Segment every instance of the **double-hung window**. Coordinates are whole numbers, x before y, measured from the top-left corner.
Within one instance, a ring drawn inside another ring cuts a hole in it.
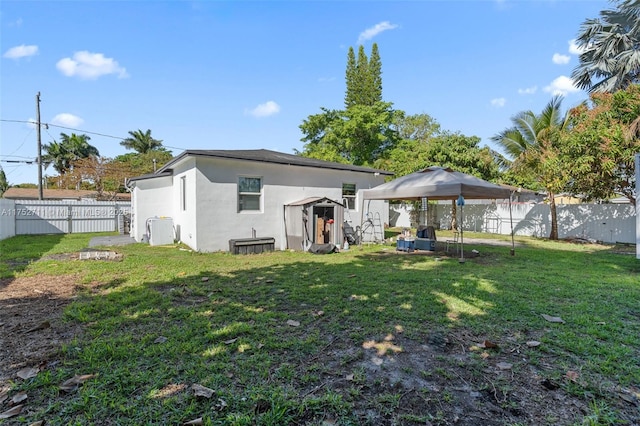
[[[247,211],[261,211],[261,201],[262,179],[261,177],[244,177],[240,176],[238,183],[238,212]]]
[[[346,208],[350,210],[354,210],[356,202],[356,184],[350,183],[342,183],[342,198]]]

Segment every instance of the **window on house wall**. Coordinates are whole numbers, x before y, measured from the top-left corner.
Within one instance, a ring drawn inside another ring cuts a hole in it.
[[[238,211],[259,211],[261,207],[261,200],[262,178],[258,177],[240,177],[238,185]]]
[[[346,207],[351,210],[355,210],[356,200],[356,185],[351,183],[342,183],[342,198],[344,203],[346,203]]]
[[[186,211],[187,206],[186,193],[186,176],[182,176],[180,179],[180,201],[181,209],[182,211]]]

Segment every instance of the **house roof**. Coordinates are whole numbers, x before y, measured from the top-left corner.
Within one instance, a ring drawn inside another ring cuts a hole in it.
[[[393,173],[387,171],[365,167],[326,161],[296,155],[261,149],[255,150],[187,150],[175,157],[161,168],[154,174],[140,176],[129,179],[129,181],[133,181],[164,176],[171,173],[171,168],[179,161],[188,156],[199,157],[220,158],[241,160],[277,164],[349,171],[371,173],[377,173],[381,175],[393,175]]]
[[[170,169],[167,169],[153,173],[146,174],[134,177],[127,179],[127,182],[137,181],[142,180],[155,178],[171,176],[172,174],[172,170]]]
[[[77,200],[89,198],[96,198],[96,191],[90,190],[49,189],[43,189],[43,199],[65,200]],[[13,187],[7,189],[2,195],[3,198],[10,199],[39,199],[39,188],[21,188]],[[127,201],[131,199],[130,193],[120,193],[116,195],[116,200],[125,200]]]

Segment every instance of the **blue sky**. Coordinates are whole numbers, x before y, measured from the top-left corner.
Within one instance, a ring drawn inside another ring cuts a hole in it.
[[[22,1],[2,0],[0,15],[1,44],[0,71],[0,161],[10,183],[37,182],[37,165],[9,162],[33,160],[37,155],[36,127],[22,122],[36,119],[36,93],[41,92],[41,122],[51,124],[42,130],[42,143],[49,143],[64,132],[87,133],[102,156],[113,157],[127,152],[117,138],[127,137],[130,130],[148,129],[177,155],[184,149],[268,149],[287,152],[303,148],[299,126],[307,116],[321,112],[320,108],[343,109],[347,48],[363,44],[368,56],[373,42],[378,43],[382,64],[383,98],[408,114],[428,114],[438,121],[443,129],[482,138],[481,145],[493,146],[489,138],[510,126],[512,116],[523,110],[541,111],[554,94],[563,94],[565,110],[587,98],[586,93],[575,89],[568,78],[579,60],[572,42],[585,19],[598,17],[600,11],[612,7],[606,0],[390,1]],[[44,175],[56,173],[49,167]]]

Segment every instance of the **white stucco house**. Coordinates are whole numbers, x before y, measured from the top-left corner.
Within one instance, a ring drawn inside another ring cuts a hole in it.
[[[385,177],[393,174],[386,171],[307,158],[295,155],[260,149],[256,150],[186,150],[154,173],[128,179],[128,186],[132,194],[131,236],[138,242],[150,240],[150,225],[160,217],[171,221],[173,229],[173,238],[200,252],[226,251],[230,250],[230,240],[259,238],[273,238],[275,250],[301,250],[306,242],[341,245],[343,241],[343,225],[346,220],[354,229],[369,217],[384,224],[388,223],[389,211],[387,202],[380,200],[362,202],[361,191],[384,183]]]

